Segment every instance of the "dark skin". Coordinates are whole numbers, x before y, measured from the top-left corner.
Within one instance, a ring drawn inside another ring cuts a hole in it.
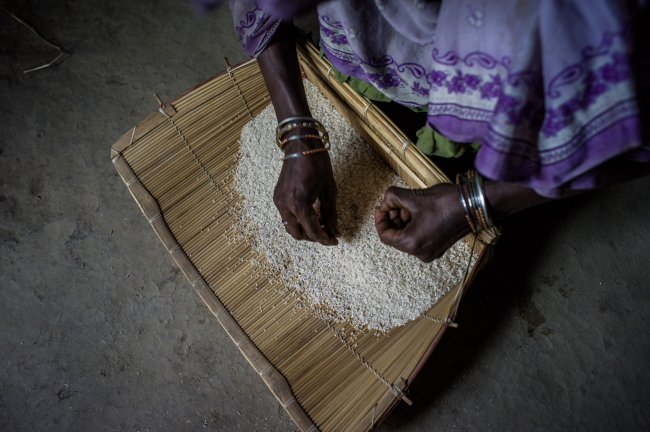
[[[337,189],[332,170],[330,159],[327,152],[320,152],[284,161],[279,179],[274,192],[274,202],[281,215],[288,233],[298,240],[312,240],[330,246],[339,244],[336,237],[340,235],[337,219],[336,202]],[[283,24],[279,28],[271,42],[258,58],[258,62],[275,108],[277,118],[279,122],[289,117],[311,115],[302,83],[293,37],[292,25]],[[285,155],[322,147],[322,141],[315,139],[300,139],[291,141],[284,147]],[[298,130],[285,134],[284,139],[295,135],[314,134],[313,130]],[[313,206],[317,198],[321,204],[321,212],[319,217]]]
[[[440,184],[427,189],[411,190],[392,187],[387,190],[383,200],[375,212],[375,223],[381,242],[415,256],[427,263],[443,255],[448,248],[471,231],[460,202],[457,186],[453,184]],[[281,215],[288,233],[295,239],[315,241],[328,246],[337,245],[340,232],[337,219],[336,200],[337,190],[328,153],[320,152],[284,161],[274,193],[274,202]],[[291,24],[282,24],[267,47],[258,58],[259,64],[276,111],[278,121],[295,116],[311,116],[300,74]],[[534,190],[520,184],[485,181],[485,194],[493,220],[497,222],[519,211],[550,201],[549,199],[536,194]],[[628,181],[650,174],[650,164],[615,159],[601,166],[597,185],[602,187]],[[285,154],[323,147],[321,141],[314,139],[293,140],[285,146]],[[320,216],[312,207],[317,198],[321,204]],[[285,135],[314,133],[310,130],[297,130]],[[578,194],[583,191],[571,191],[566,196]]]

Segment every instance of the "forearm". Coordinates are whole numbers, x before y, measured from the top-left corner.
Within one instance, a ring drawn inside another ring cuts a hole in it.
[[[316,241],[324,245],[334,245],[339,244],[335,237],[339,234],[336,207],[336,188],[329,156],[326,152],[320,152],[284,160],[278,181],[274,193],[274,202],[280,213],[286,230],[294,239]],[[271,41],[259,56],[258,61],[279,122],[290,117],[311,115],[302,80],[296,50],[292,24],[281,24]],[[285,144],[283,148],[285,155],[298,154],[308,149],[323,148],[322,139],[299,137]],[[297,128],[284,133],[282,137],[287,138],[297,135],[313,135],[318,132],[311,128]],[[317,199],[321,202],[320,214],[317,214],[313,206]]]
[[[532,189],[520,184],[512,183],[485,181],[485,194],[491,210],[493,220],[498,221],[519,211],[553,200],[539,195]],[[619,159],[615,159],[599,167],[596,187],[600,188],[610,186],[639,178],[650,174],[650,163],[645,163]],[[568,190],[562,197],[573,196],[590,191],[586,190]]]
[[[540,196],[532,189],[521,184],[500,182],[485,181],[485,195],[493,221],[499,221],[513,214],[536,205],[551,201],[551,199]]]
[[[271,41],[258,58],[259,65],[272,101],[279,122],[289,117],[300,116],[311,116],[304,89],[300,72],[293,33],[293,26],[289,23],[283,23],[278,29]],[[292,135],[313,132],[309,130],[296,130],[284,136],[288,137]],[[307,145],[315,140],[302,140],[301,146]],[[297,144],[294,140],[291,144]]]

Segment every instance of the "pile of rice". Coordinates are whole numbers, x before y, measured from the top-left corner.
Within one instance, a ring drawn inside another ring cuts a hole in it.
[[[329,132],[331,143],[330,157],[338,189],[337,207],[342,235],[338,246],[326,247],[314,242],[294,240],[285,230],[279,213],[273,204],[273,192],[283,164],[279,159],[282,155],[275,142],[275,128],[278,122],[271,104],[244,127],[241,137],[241,153],[235,177],[238,190],[243,196],[243,229],[255,236],[257,252],[266,254],[273,273],[279,272],[282,281],[299,292],[315,307],[325,311],[332,320],[342,322],[349,320],[354,328],[365,327],[385,331],[414,319],[426,311],[464,276],[471,250],[463,240],[459,241],[439,259],[427,264],[414,257],[381,243],[374,224],[374,212],[388,186],[408,187],[345,120],[311,82],[304,80],[305,89],[313,117],[319,120]]]

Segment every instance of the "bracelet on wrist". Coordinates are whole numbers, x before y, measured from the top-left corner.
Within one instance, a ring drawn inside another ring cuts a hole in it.
[[[278,146],[282,150],[291,141],[302,139],[320,139],[324,147],[289,154],[281,158],[282,161],[310,154],[326,151],[330,149],[329,142],[329,135],[323,125],[318,121],[310,117],[302,116],[297,117],[290,117],[283,120],[279,123],[276,129],[276,138]],[[283,139],[283,136],[291,131],[305,128],[315,130],[318,134],[304,134],[296,135]]]
[[[484,189],[483,178],[476,170],[469,170],[465,175],[461,174],[457,174],[456,181],[458,187],[461,204],[466,214],[466,218],[473,232],[477,233],[482,230],[486,230],[492,227],[493,223],[489,212]]]
[[[324,126],[318,121],[310,117],[302,116],[290,117],[283,120],[279,123],[276,129],[276,141],[279,147],[282,149],[283,143],[282,136],[289,132],[296,129],[306,128],[316,130],[325,146],[329,141],[329,136]]]

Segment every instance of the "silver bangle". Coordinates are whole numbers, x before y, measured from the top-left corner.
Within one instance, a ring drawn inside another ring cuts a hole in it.
[[[483,179],[478,172],[471,170],[464,175],[458,173],[456,181],[458,187],[461,204],[466,214],[467,221],[472,229],[475,233],[491,228],[493,224],[488,212],[488,208],[483,185]],[[465,191],[464,185],[467,189]]]
[[[477,190],[479,199],[479,203],[481,207],[487,228],[491,228],[493,225],[491,218],[488,211],[487,205],[487,201],[485,197],[485,191],[484,187],[483,178],[478,171],[475,174],[476,179],[475,182],[475,186]]]

